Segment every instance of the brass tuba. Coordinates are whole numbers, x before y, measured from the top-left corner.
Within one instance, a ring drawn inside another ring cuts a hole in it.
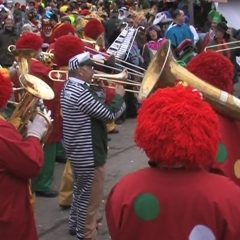
[[[197,77],[186,69],[179,65],[175,60],[171,51],[171,44],[168,40],[158,51],[153,59],[150,64],[144,77],[140,90],[138,98],[140,102],[151,94],[159,88],[171,87],[176,84],[176,79],[180,79],[185,83],[195,88],[201,92],[205,100],[219,113],[233,119],[240,120],[240,100],[232,95],[213,86],[209,84]]]
[[[33,118],[37,115],[41,116],[46,120],[47,124],[47,129],[44,134],[41,140],[41,143],[44,144],[49,136],[51,132],[52,128],[52,119],[42,111],[45,109],[37,110],[37,108],[39,105],[39,100],[41,99],[46,100],[50,100],[54,98],[54,92],[45,82],[38,78],[30,74],[29,73],[29,67],[30,59],[38,53],[29,49],[25,49],[17,50],[13,46],[9,46],[9,50],[13,53],[18,63],[19,68],[18,71],[19,77],[19,81],[24,91],[23,95],[22,95],[19,103],[15,103],[16,107],[12,115],[8,120],[9,122],[13,122],[17,119],[20,119],[20,122],[17,127],[18,130],[23,137],[25,137],[27,132],[27,126],[29,122]]]

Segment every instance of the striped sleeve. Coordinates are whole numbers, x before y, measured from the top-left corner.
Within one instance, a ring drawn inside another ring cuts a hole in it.
[[[121,115],[126,108],[126,107],[125,103],[123,99],[120,95],[116,95],[110,105],[106,105],[93,96],[91,92],[87,91],[83,91],[80,96],[77,103],[77,108],[78,106],[79,110],[90,116],[100,120],[103,122],[108,122],[116,119],[121,116]]]

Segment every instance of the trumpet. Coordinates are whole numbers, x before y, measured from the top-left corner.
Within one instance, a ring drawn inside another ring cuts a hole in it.
[[[236,44],[240,44],[240,40],[236,40],[238,41],[235,41],[227,43],[218,44],[205,47],[204,51],[211,50],[211,49],[216,52],[222,52],[235,49],[239,49],[240,47],[240,45],[232,47],[228,47],[224,49],[221,49],[213,50],[214,48],[224,46],[230,46]]]

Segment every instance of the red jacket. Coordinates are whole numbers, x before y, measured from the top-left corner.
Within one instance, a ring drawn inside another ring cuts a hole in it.
[[[47,144],[49,144],[60,141],[62,138],[62,119],[60,115],[60,95],[62,83],[58,83],[53,81],[49,79],[48,75],[51,70],[51,69],[46,66],[41,62],[33,58],[30,62],[30,74],[31,74],[39,78],[49,85],[53,90],[55,94],[55,96],[53,100],[48,100],[44,101],[45,106],[50,110],[51,110],[51,117],[54,119],[53,124],[53,129],[46,143]],[[19,83],[18,78],[16,73],[12,80],[14,84],[15,87],[19,87]]]
[[[36,177],[39,173],[43,162],[43,151],[38,139],[34,137],[29,137],[25,140],[22,140],[22,137],[19,133],[13,126],[13,125],[2,119],[0,119],[0,149],[1,154],[0,159],[0,192],[1,190],[0,199],[0,239],[5,240],[36,240],[38,239],[34,217],[33,211],[30,202],[29,183],[29,179]]]
[[[176,169],[145,168],[127,175],[111,190],[106,205],[106,217],[110,236],[112,240],[191,240],[195,239],[222,240],[235,240],[240,239],[239,217],[240,213],[240,207],[239,203],[240,195],[240,191],[239,187],[225,177],[209,173],[200,168],[196,170]]]
[[[219,148],[215,163],[213,165],[211,169],[212,172],[217,172],[215,173],[221,174],[229,178],[239,186],[240,186],[240,137],[239,139],[240,133],[240,122],[223,116],[222,115],[218,115],[219,121],[219,133],[220,137],[219,142]]]

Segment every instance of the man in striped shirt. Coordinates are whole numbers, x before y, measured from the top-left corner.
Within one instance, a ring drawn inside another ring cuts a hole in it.
[[[63,135],[65,148],[72,167],[74,178],[74,185],[73,200],[70,212],[69,221],[69,233],[73,235],[77,234],[77,239],[81,240],[83,239],[96,240],[96,218],[97,210],[102,200],[104,180],[104,166],[106,162],[107,154],[107,140],[106,123],[118,118],[126,108],[123,98],[125,92],[123,86],[117,85],[115,91],[115,96],[112,101],[107,107],[98,97],[96,93],[91,89],[90,84],[94,72],[90,58],[90,54],[86,52],[77,55],[69,60],[69,79],[65,82],[60,99],[63,116]]]

